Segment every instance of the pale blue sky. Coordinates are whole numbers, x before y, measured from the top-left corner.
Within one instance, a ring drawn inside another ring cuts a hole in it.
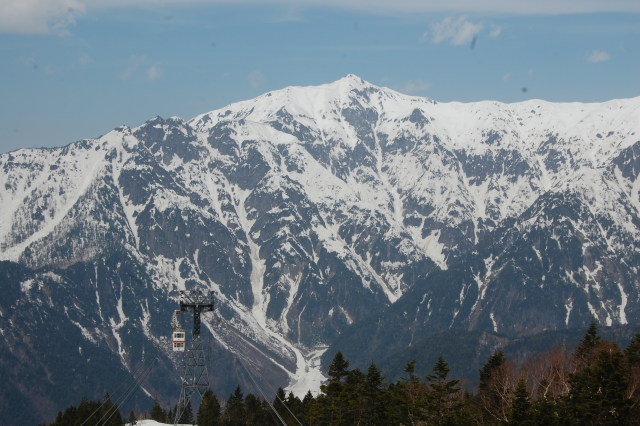
[[[245,1],[112,0],[0,0],[0,153],[23,147],[61,146],[82,138],[96,137],[122,124],[136,126],[156,115],[188,117],[291,85],[316,85],[330,82],[352,72],[374,84],[441,101],[474,101],[490,99],[508,102],[534,98],[556,101],[594,102],[640,96],[640,1],[613,0],[608,2],[594,0],[482,1],[454,0],[445,9],[441,2],[409,0],[377,1],[344,0],[340,6],[323,6],[316,0]]]

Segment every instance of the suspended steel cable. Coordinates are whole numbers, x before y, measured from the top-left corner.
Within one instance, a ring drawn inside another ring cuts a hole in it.
[[[283,425],[287,426],[287,424],[284,420],[280,414],[275,408],[271,402],[266,396],[262,388],[256,381],[251,373],[248,369],[246,365],[241,361],[243,360],[238,359],[241,365],[247,373],[249,377],[253,383],[264,399],[276,415]],[[276,397],[282,404],[289,413],[296,421],[300,426],[304,426],[297,417],[276,394]],[[264,382],[264,378],[260,374],[256,372],[256,373]]]
[[[121,402],[113,407],[111,414],[106,418],[102,424],[104,426],[108,423],[111,418],[118,412],[119,412],[121,407],[130,400],[130,399],[135,393],[139,387],[142,387],[142,383],[144,382],[151,372],[153,368],[153,360],[152,363],[146,371],[141,375],[139,379],[138,386],[132,388],[129,393],[124,395]],[[108,411],[105,415],[109,413]]]
[[[91,418],[95,414],[100,410],[101,410],[106,403],[110,398],[106,397],[105,397],[103,402],[90,414],[80,426],[84,426]]]
[[[127,390],[117,401],[112,408],[106,412],[98,422],[98,425],[102,421],[107,414],[109,415],[106,419],[102,424],[105,425],[115,413],[119,412],[120,409],[133,395],[146,379],[152,371],[155,361],[159,358],[155,357],[151,362],[137,379],[134,379],[135,381]]]
[[[136,391],[140,388],[144,389],[143,384],[149,376],[153,370],[154,364],[159,358],[156,356],[152,361],[147,371],[143,375],[139,377],[138,386],[132,389],[129,395],[125,397],[121,403],[117,405],[116,409],[105,421],[105,425],[109,420],[115,413],[120,411],[121,407],[125,404],[132,398]]]
[[[297,422],[300,426],[304,426],[303,425],[282,399],[278,396],[277,390],[274,390],[273,388],[268,381],[264,380],[264,378],[259,374],[261,373],[257,372],[256,373],[270,389],[269,390],[273,393],[275,394],[276,398],[285,408]]]
[[[115,394],[118,394],[122,388],[130,382],[135,380],[135,376],[142,372],[146,367],[144,364],[140,364],[140,366],[132,373],[128,381],[126,380],[121,382],[117,388]],[[105,398],[98,408],[91,413],[80,426],[84,426],[99,410],[101,410],[110,398]]]
[[[249,371],[242,361],[243,360],[239,360],[240,363],[258,391],[259,391],[263,398],[267,403],[271,409],[275,414],[278,418],[282,424],[282,425],[287,426],[286,422],[284,420],[278,412],[273,406],[269,399],[268,400],[264,392],[260,386],[258,385],[253,376]]]
[[[276,397],[289,413],[296,421],[300,426],[304,426],[297,417],[289,408],[285,402],[279,397],[277,392],[275,393]]]
[[[145,368],[138,378],[133,377],[133,382],[127,389],[116,401],[112,408],[107,411],[98,421],[96,424],[100,424],[107,415],[108,415],[107,419],[101,424],[105,425],[108,421],[130,398],[146,379],[152,370],[157,357],[155,357],[148,366],[145,366]]]

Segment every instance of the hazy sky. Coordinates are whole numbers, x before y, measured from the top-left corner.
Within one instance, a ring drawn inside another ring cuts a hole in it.
[[[189,117],[289,85],[315,85],[331,82],[353,72],[371,83],[442,101],[473,101],[491,99],[507,102],[536,98],[544,100],[594,102],[640,96],[640,0],[451,0],[324,0],[273,1],[159,0],[0,0],[0,153],[23,147],[61,146],[79,139],[96,137],[122,124],[136,126],[156,115]]]

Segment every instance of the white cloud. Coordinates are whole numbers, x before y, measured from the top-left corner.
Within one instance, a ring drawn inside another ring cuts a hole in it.
[[[84,13],[86,8],[84,2],[80,0],[1,0],[0,5],[0,33],[29,34],[65,34],[67,27],[75,24],[76,18]]]
[[[501,34],[502,30],[502,27],[494,25],[491,25],[492,28],[489,34],[489,37],[493,38],[497,38]]]
[[[22,58],[24,62],[23,62],[25,66],[35,71],[39,71],[43,72],[48,75],[52,75],[56,73],[56,71],[52,64],[48,63],[43,65],[38,61],[36,57],[32,56]]]
[[[120,74],[120,79],[127,80],[134,78],[134,77],[138,79],[143,78],[149,81],[153,81],[159,79],[163,76],[163,69],[157,65],[153,65],[147,66],[148,60],[147,55],[132,55],[129,59],[128,64]]]
[[[599,62],[603,62],[607,61],[611,59],[610,55],[605,51],[595,50],[588,55],[586,59],[589,62],[595,63]]]
[[[146,74],[147,80],[151,81],[156,80],[162,77],[163,73],[163,70],[157,66],[152,66],[147,69]]]
[[[399,92],[411,95],[418,95],[425,92],[430,86],[431,88],[431,83],[424,81],[420,79],[411,80],[406,82],[402,85],[396,88]]]
[[[507,0],[449,0],[445,2],[441,0],[396,0],[392,2],[388,0],[236,0],[233,4],[257,4],[278,5],[288,7],[285,11],[284,20],[298,20],[302,16],[300,10],[304,7],[329,7],[386,14],[411,13],[493,13],[518,15],[541,14],[551,15],[606,12],[640,12],[640,0],[523,0],[519,1]],[[164,6],[187,7],[193,4],[208,4],[212,5],[229,4],[229,0],[142,0],[0,0],[0,33],[23,34],[63,34],[89,9],[123,8],[141,6],[155,6],[161,2]]]
[[[537,14],[546,14],[550,15],[607,12],[640,12],[640,0],[518,0],[449,0],[445,2],[441,0],[396,0],[392,2],[385,0],[236,0],[233,4],[263,4],[290,7],[285,12],[285,20],[293,18],[297,20],[301,16],[299,10],[304,7],[332,7],[351,10],[355,9],[370,12],[397,14],[401,13],[493,13],[518,15]],[[141,6],[156,6],[159,2],[164,6],[187,7],[192,4],[210,5],[229,4],[229,0],[151,0],[0,0],[0,33],[37,34],[65,33],[70,26],[89,9],[123,8]]]
[[[469,0],[397,0],[393,1],[385,0],[236,0],[232,3],[228,0],[160,0],[96,0],[91,0],[91,4],[95,4],[101,7],[136,5],[149,5],[154,6],[158,4],[184,6],[190,4],[262,4],[298,7],[311,6],[319,7],[328,6],[345,9],[354,9],[386,13],[428,13],[433,12],[466,13],[481,12],[485,13],[526,14],[562,14],[629,11],[640,12],[640,3],[636,0],[572,0]],[[81,0],[88,4],[90,0]]]
[[[282,13],[273,20],[273,22],[277,23],[306,22],[303,9],[300,5],[296,4],[291,5],[286,7]]]
[[[253,88],[257,88],[261,87],[264,83],[265,82],[265,78],[263,74],[260,70],[256,70],[248,74],[247,79],[249,83]]]
[[[353,9],[384,12],[409,12],[413,13],[426,12],[471,13],[493,13],[523,15],[530,14],[563,14],[630,11],[640,12],[640,3],[636,0],[543,0],[449,0],[445,1],[439,0],[327,0],[284,0],[283,3],[291,3],[321,5],[328,5]]]
[[[453,45],[462,45],[471,43],[474,38],[483,30],[483,24],[470,22],[464,17],[460,17],[454,20],[451,16],[444,19],[444,20],[433,25],[430,31],[424,33],[421,38],[422,41],[428,41],[436,44],[444,42],[447,42]]]
[[[143,55],[133,55],[129,57],[129,62],[126,68],[121,72],[120,77],[124,80],[129,80],[144,63],[147,58]]]
[[[77,59],[78,64],[84,66],[89,64],[92,60],[92,58],[87,54],[81,54]]]

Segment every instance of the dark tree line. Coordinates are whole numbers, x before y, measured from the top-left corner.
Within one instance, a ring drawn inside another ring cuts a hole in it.
[[[79,426],[84,424],[89,425],[94,425],[98,424],[108,426],[120,426],[124,423],[121,414],[117,408],[113,403],[108,393],[104,397],[102,401],[98,400],[94,400],[82,399],[78,406],[73,405],[68,407],[62,412],[58,412],[55,421],[49,425],[53,426]]]
[[[373,362],[365,371],[349,368],[349,363],[340,352],[336,354],[327,371],[328,379],[315,397],[309,393],[302,399],[280,389],[272,404],[288,425],[564,425],[627,425],[640,424],[640,334],[636,334],[624,351],[615,343],[601,340],[596,324],[592,323],[582,340],[572,353],[560,348],[539,355],[518,366],[508,360],[500,349],[493,354],[479,372],[479,384],[474,394],[463,390],[459,380],[449,376],[450,369],[444,358],[440,356],[427,376],[419,377],[415,375],[416,360],[405,365],[403,377],[389,385]],[[271,425],[280,424],[269,412],[269,405],[259,398],[253,409],[241,408],[243,402],[239,387],[222,409],[214,394],[216,413],[199,422],[199,426],[218,425]],[[249,395],[244,401],[248,405]]]
[[[460,380],[449,377],[450,368],[441,355],[433,366],[431,374],[421,378],[415,375],[416,360],[406,364],[404,377],[389,384],[373,362],[365,371],[349,368],[349,363],[340,352],[336,354],[327,371],[328,379],[315,397],[310,392],[302,399],[279,388],[272,403],[251,394],[245,396],[239,386],[222,404],[210,390],[206,392],[195,417],[189,407],[180,422],[189,424],[194,422],[201,426],[280,425],[282,420],[288,425],[557,425],[625,425],[640,424],[640,334],[636,334],[624,351],[615,343],[601,340],[596,325],[592,323],[581,342],[572,353],[560,348],[539,355],[518,366],[508,360],[500,350],[494,353],[479,372],[479,383],[475,393],[465,392],[460,385]],[[54,425],[80,425],[69,420],[73,414],[87,413],[88,406],[72,407],[59,414]],[[174,409],[165,411],[156,400],[149,414],[152,419],[172,424]]]

